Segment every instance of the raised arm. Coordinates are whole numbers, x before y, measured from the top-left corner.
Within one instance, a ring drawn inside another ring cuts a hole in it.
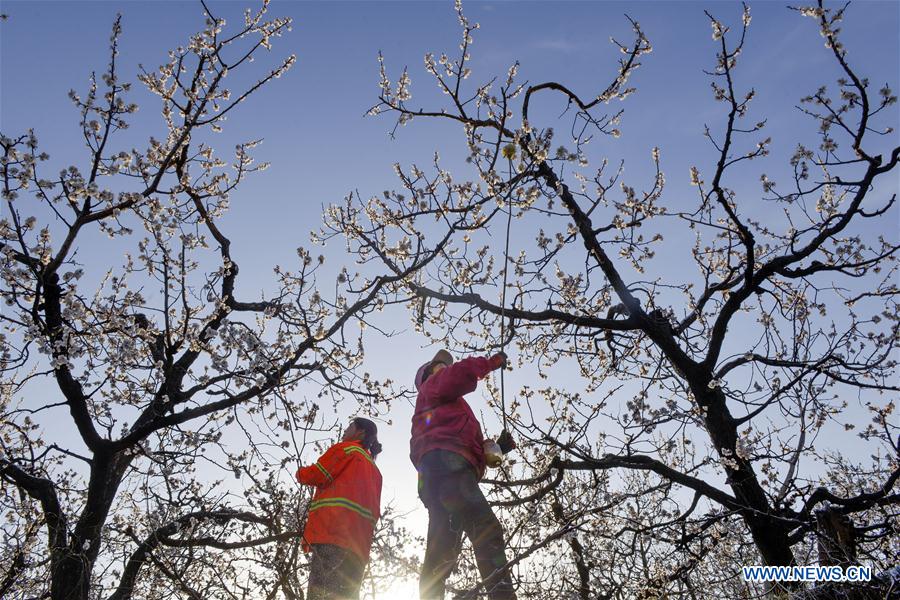
[[[425,384],[434,399],[443,402],[450,401],[475,390],[479,380],[495,369],[500,368],[506,364],[506,356],[502,353],[489,357],[472,357],[461,360],[437,372],[428,379]]]
[[[341,449],[336,446],[331,446],[317,462],[309,466],[301,467],[296,474],[296,479],[302,484],[318,487],[324,487],[331,484],[334,480],[346,466],[351,459],[351,457]]]

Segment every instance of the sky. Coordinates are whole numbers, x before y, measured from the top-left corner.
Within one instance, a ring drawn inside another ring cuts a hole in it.
[[[414,122],[390,139],[391,117],[363,117],[378,95],[377,52],[382,51],[392,79],[409,66],[414,101],[427,105],[442,99],[422,67],[425,52],[456,54],[460,34],[451,2],[274,2],[269,13],[294,17],[294,31],[275,41],[270,56],[259,61],[257,74],[289,54],[297,54],[297,64],[288,74],[261,90],[230,117],[220,143],[226,150],[239,140],[264,139],[255,156],[272,167],[248,180],[232,200],[232,211],[221,223],[233,242],[235,258],[242,268],[242,289],[250,293],[271,286],[274,264],[292,265],[297,245],[310,246],[308,234],[318,224],[322,207],[358,190],[364,197],[397,187],[392,164],[427,163],[438,150],[452,169],[462,171],[465,148],[460,130],[446,125]],[[533,82],[556,80],[587,96],[607,86],[619,54],[608,38],[631,40],[626,14],[638,21],[655,48],[631,81],[639,90],[623,104],[622,139],[600,142],[612,161],[625,160],[627,174],[646,182],[651,148],[658,145],[669,184],[668,201],[693,192],[687,183],[690,165],[712,170],[714,151],[702,137],[704,123],[721,123],[723,107],[712,100],[705,69],[713,68],[715,47],[704,8],[727,23],[739,28],[741,8],[737,2],[469,2],[463,5],[470,20],[481,23],[471,50],[474,82],[504,75],[515,59],[521,62],[520,77]],[[134,82],[138,64],[153,68],[165,61],[167,49],[180,45],[203,24],[200,3],[176,1],[91,2],[3,1],[0,6],[9,19],[0,23],[0,127],[7,136],[33,128],[55,171],[83,156],[77,113],[66,96],[69,89],[84,91],[91,71],[105,69],[110,26],[117,13],[122,13],[120,74]],[[758,94],[752,110],[768,119],[768,133],[774,137],[772,161],[786,162],[800,137],[813,135],[815,126],[793,109],[799,98],[836,79],[833,62],[814,23],[789,10],[780,2],[750,2],[753,20],[737,76],[744,89],[752,85]],[[851,4],[842,30],[851,62],[880,86],[885,77],[896,85],[898,73],[900,2],[859,1]],[[411,512],[409,521],[424,536],[424,513],[415,496],[415,473],[407,458],[410,406],[399,403],[391,411],[393,425],[381,424],[385,450],[380,461],[385,478],[384,498]],[[434,352],[411,331],[405,314],[390,316],[400,335],[389,342],[375,340],[364,367],[376,376],[410,383],[416,368]],[[137,88],[131,98],[142,106],[124,145],[142,147],[147,136],[162,129],[153,99]],[[247,2],[209,2],[216,14],[238,24]],[[83,262],[99,261],[107,251],[101,245],[79,249]],[[348,261],[339,246],[325,249],[332,267]],[[485,410],[480,390],[470,398],[477,413]],[[557,115],[564,106],[550,102],[539,109]]]

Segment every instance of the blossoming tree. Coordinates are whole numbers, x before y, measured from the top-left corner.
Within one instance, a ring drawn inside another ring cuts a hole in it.
[[[0,468],[3,545],[0,549],[0,596],[63,599],[181,597],[303,597],[304,573],[298,537],[307,506],[294,486],[284,486],[283,466],[292,473],[309,430],[332,427],[325,404],[343,394],[373,409],[391,398],[389,387],[355,371],[363,357],[362,326],[398,274],[363,280],[344,277],[332,296],[320,292],[315,279],[323,261],[300,247],[295,268],[275,268],[274,291],[259,299],[243,299],[230,240],[218,222],[245,176],[265,168],[250,156],[255,142],[239,144],[231,161],[218,156],[207,140],[253,93],[290,69],[296,59],[291,55],[245,87],[231,90],[227,82],[290,27],[290,19],[268,17],[266,3],[232,30],[207,9],[205,26],[158,69],[137,77],[159,99],[164,128],[143,150],[118,149],[115,144],[138,108],[126,98],[130,85],[117,70],[119,19],[113,27],[108,70],[82,95],[71,92],[88,150],[84,162],[53,175],[45,172],[46,155],[32,132],[1,136],[3,217],[0,221],[3,308],[0,341],[3,377],[0,392]],[[401,550],[389,549],[388,558],[375,560],[372,581],[379,582],[406,559]],[[396,539],[406,536],[387,511],[379,528]],[[79,250],[104,248],[109,261],[82,260]],[[300,392],[311,390],[314,400],[297,402]]]
[[[754,92],[741,79],[739,63],[751,17],[747,6],[735,27],[710,16],[716,55],[708,74],[724,125],[704,134],[717,155],[713,163],[690,168],[693,203],[667,201],[660,150],[646,145],[654,174],[643,190],[602,159],[587,144],[599,136],[620,137],[620,113],[608,107],[636,90],[628,84],[652,46],[636,21],[631,43],[614,43],[622,54],[617,71],[589,98],[558,82],[522,83],[515,63],[506,76],[471,84],[470,51],[476,29],[456,3],[463,38],[458,57],[425,55],[425,70],[445,96],[445,105],[413,105],[411,78],[406,70],[393,82],[381,56],[381,95],[371,114],[393,114],[399,127],[424,120],[455,122],[463,136],[471,179],[454,178],[436,153],[431,165],[395,166],[402,189],[367,199],[353,195],[330,212],[323,235],[347,238],[362,263],[380,263],[400,277],[414,265],[427,265],[404,279],[396,299],[407,302],[414,322],[426,334],[461,352],[514,347],[519,367],[554,382],[522,387],[505,412],[524,444],[519,463],[491,482],[512,544],[521,597],[753,597],[760,592],[741,582],[737,565],[845,564],[862,559],[877,569],[889,566],[896,542],[900,440],[895,412],[897,319],[895,195],[885,188],[897,176],[896,97],[886,84],[878,89],[849,62],[838,27],[845,11],[818,5],[794,10],[814,20],[841,75],[834,92],[823,86],[801,100],[800,110],[814,126],[813,143],[793,139],[794,153],[782,174],[753,173],[762,186],[748,187],[746,175],[773,146],[763,118],[751,117]],[[546,110],[555,94],[569,147],[559,145]],[[456,584],[475,593],[473,570],[463,568]],[[677,258],[680,268],[658,267],[660,255]],[[853,533],[848,544],[835,522]]]

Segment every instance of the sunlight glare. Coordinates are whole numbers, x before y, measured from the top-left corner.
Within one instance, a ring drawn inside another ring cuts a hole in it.
[[[374,596],[372,600],[418,600],[418,583],[414,580],[398,580],[387,589]]]

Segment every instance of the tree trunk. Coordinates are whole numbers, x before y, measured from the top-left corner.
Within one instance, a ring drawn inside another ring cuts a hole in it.
[[[838,512],[832,506],[816,512],[818,552],[820,565],[848,567],[856,562],[856,548],[855,529],[853,523],[848,517]]]
[[[100,551],[102,530],[124,474],[131,460],[121,453],[112,455],[101,453],[96,453],[93,460],[87,498],[83,510],[73,531],[66,544],[52,549],[51,585],[50,596],[51,600],[88,600],[90,596],[92,570]]]
[[[727,480],[738,502],[746,508],[742,511],[742,515],[765,565],[793,565],[795,560],[784,525],[774,518],[771,506],[750,463],[737,455],[737,424],[727,407],[724,393],[718,389],[711,390],[706,386],[692,385],[692,389],[699,405],[706,410],[705,424],[713,444],[726,463]]]
[[[58,550],[59,555],[55,561],[51,581],[51,600],[88,600],[90,589],[90,577],[94,561],[88,561],[86,554],[70,547]]]

